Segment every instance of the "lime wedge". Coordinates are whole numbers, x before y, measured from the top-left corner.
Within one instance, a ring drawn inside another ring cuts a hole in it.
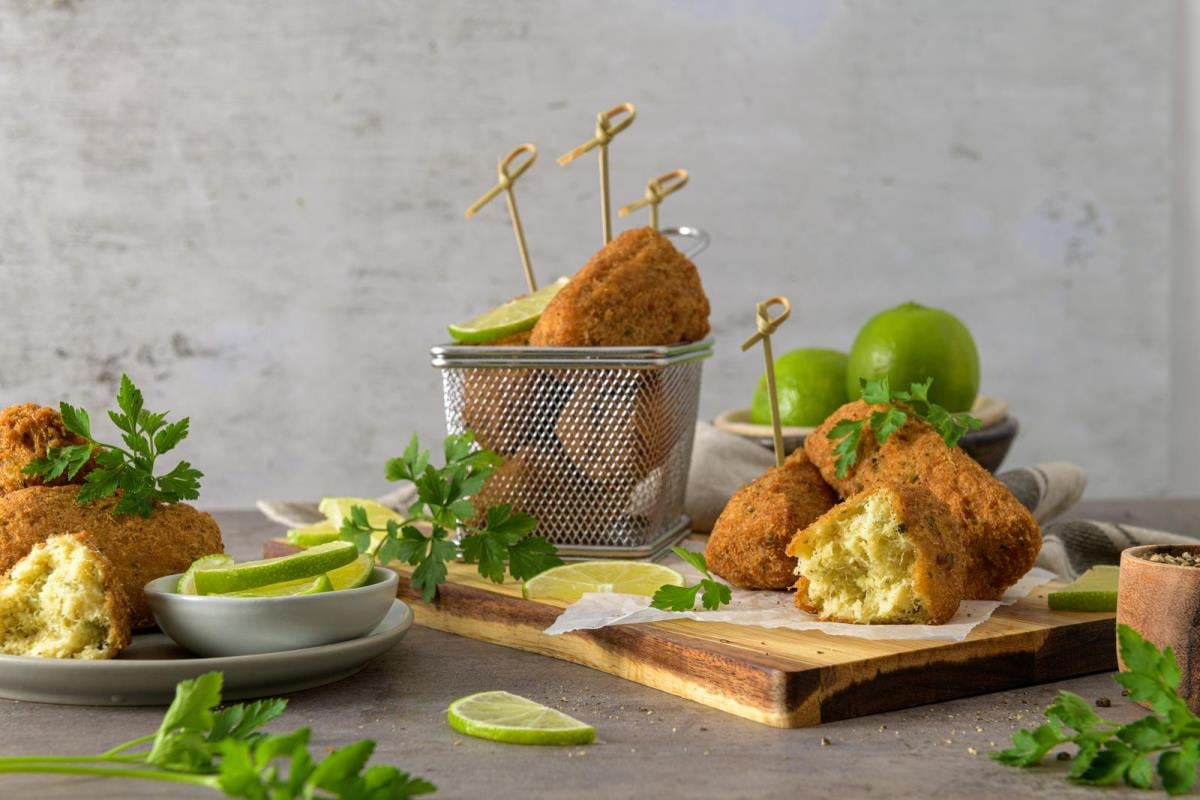
[[[664,585],[684,586],[684,577],[671,568],[656,563],[639,561],[588,561],[562,565],[547,570],[525,581],[521,594],[527,599],[549,598],[572,602],[578,599],[585,593],[618,593],[651,596]]]
[[[287,541],[291,544],[301,547],[309,547],[337,540],[339,534],[338,527],[327,519],[312,525],[296,529],[292,529],[287,532]]]
[[[554,709],[528,699],[503,691],[489,691],[464,697],[452,703],[447,712],[448,722],[452,728],[464,734],[494,741],[534,745],[580,745],[592,742],[596,736],[594,728]]]
[[[394,510],[374,500],[364,498],[342,497],[326,497],[321,500],[318,507],[319,511],[326,516],[328,523],[332,525],[335,530],[340,529],[343,523],[350,515],[352,506],[361,506],[366,512],[369,524],[375,528],[383,528],[389,520],[399,521],[403,518]]]
[[[1099,612],[1116,611],[1119,570],[1117,566],[1106,565],[1091,568],[1077,579],[1060,590],[1048,593],[1047,600],[1049,608],[1057,610],[1070,610]]]
[[[199,594],[226,594],[320,575],[355,561],[359,555],[355,545],[349,542],[339,541],[315,546],[294,554],[277,558],[239,563],[223,567],[199,569],[194,572],[195,587]]]
[[[567,283],[569,278],[563,277],[553,283],[545,286],[530,294],[517,298],[472,319],[448,326],[449,333],[457,341],[469,344],[482,344],[494,341],[531,328],[536,324],[547,304]]]
[[[226,554],[215,554],[202,557],[193,562],[177,582],[176,591],[181,594],[197,594],[194,578],[195,571],[203,569],[210,569],[231,566],[234,562],[233,557]]]
[[[329,592],[334,590],[329,574],[322,574],[314,578],[307,578],[295,581],[273,584],[256,588],[225,594],[219,596],[257,598],[295,596]]]

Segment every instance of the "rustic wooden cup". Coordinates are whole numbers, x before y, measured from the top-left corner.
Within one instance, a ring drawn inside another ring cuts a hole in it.
[[[1200,557],[1200,545],[1151,545],[1129,548],[1121,553],[1116,624],[1127,624],[1160,649],[1172,647],[1182,675],[1179,691],[1193,712],[1200,713],[1200,588],[1200,568],[1148,561],[1146,557],[1155,553],[1178,555],[1188,552]],[[1118,665],[1123,672],[1126,668],[1118,651]]]

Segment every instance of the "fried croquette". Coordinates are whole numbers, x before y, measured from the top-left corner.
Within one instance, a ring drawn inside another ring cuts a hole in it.
[[[546,307],[532,332],[529,343],[533,346],[575,347],[669,345],[700,340],[708,334],[710,306],[694,264],[677,250],[668,239],[649,226],[624,232],[601,249],[557,294]]]
[[[805,440],[806,451],[827,482],[844,497],[879,486],[920,484],[937,496],[961,522],[968,561],[964,583],[965,599],[997,600],[1033,566],[1041,546],[1040,530],[1033,517],[1008,489],[958,447],[947,447],[939,434],[923,420],[911,419],[882,445],[868,432],[861,437],[857,462],[843,479],[836,478],[835,443],[827,434],[841,419],[862,419],[883,406],[871,407],[860,399],[841,407]]]
[[[0,579],[0,653],[66,659],[110,659],[130,643],[130,612],[125,593],[117,583],[114,565],[100,552],[92,536],[86,532],[53,535],[34,545],[25,556],[14,563],[6,576]]]
[[[796,560],[785,552],[794,534],[807,526],[835,505],[837,497],[808,459],[803,449],[798,449],[787,458],[782,466],[772,467],[758,478],[742,487],[732,496],[714,525],[705,550],[706,561],[711,571],[739,587],[751,589],[786,589],[794,584]]]
[[[223,552],[220,530],[211,516],[182,503],[159,506],[147,519],[134,515],[113,515],[118,496],[106,498],[84,505],[77,504],[79,486],[31,487],[0,496],[0,572],[7,571],[39,542],[64,531],[89,531],[96,548],[112,563],[115,582],[124,592],[132,612],[131,626],[135,629],[153,626],[155,621],[142,591],[146,583],[162,576],[183,571],[200,556]]]
[[[8,406],[0,412],[0,494],[44,484],[41,477],[22,473],[22,469],[34,460],[45,456],[48,449],[84,444],[86,440],[66,430],[59,410],[31,403]],[[50,485],[63,485],[69,483],[80,483],[95,463],[90,461],[73,476],[64,474],[52,481]]]
[[[965,556],[961,523],[938,498],[917,484],[878,487],[858,493],[821,516],[792,539],[785,552],[797,559],[796,606],[825,620],[862,624],[891,624],[895,623],[942,624],[955,615],[962,597]]]

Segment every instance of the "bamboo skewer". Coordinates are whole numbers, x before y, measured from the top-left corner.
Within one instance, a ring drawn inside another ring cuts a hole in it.
[[[664,198],[682,188],[687,184],[689,176],[686,169],[677,169],[649,180],[644,197],[619,209],[618,215],[623,218],[640,208],[648,205],[650,209],[650,225],[656,232],[659,228],[658,206]]]
[[[537,155],[536,147],[529,142],[515,148],[497,164],[499,178],[498,182],[466,210],[465,217],[470,218],[501,192],[504,192],[511,222],[513,227],[529,292],[533,294],[537,287],[516,202],[513,186],[518,178],[526,172],[536,159]],[[509,169],[515,160],[526,152],[530,156],[511,171]]]
[[[559,164],[564,166],[595,148],[599,148],[599,163],[601,198],[603,243],[608,244],[612,237],[609,191],[608,145],[615,135],[630,126],[636,117],[635,107],[629,103],[623,103],[597,115],[595,136],[557,159]]]
[[[765,362],[768,398],[772,421],[775,457],[777,466],[782,466],[784,462],[784,449],[778,405],[773,356],[770,337],[790,315],[790,302],[786,297],[775,296],[756,304],[756,316],[757,332],[743,343],[741,348],[744,352],[761,340]],[[777,317],[771,318],[769,310],[772,305],[782,306],[782,311]]]

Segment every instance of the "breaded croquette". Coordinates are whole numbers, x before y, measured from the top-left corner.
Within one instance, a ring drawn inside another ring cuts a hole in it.
[[[0,653],[66,659],[107,659],[115,656],[130,643],[130,613],[125,594],[116,579],[114,566],[99,550],[89,533],[79,532],[52,536],[37,544],[0,579]]]
[[[798,560],[795,605],[825,620],[863,624],[944,624],[958,609],[962,593],[965,559],[961,523],[932,492],[917,484],[878,487],[861,492],[835,507],[795,535],[785,552]]]
[[[649,226],[624,232],[596,253],[547,305],[531,334],[530,346],[574,347],[671,345],[699,340],[708,335],[710,306],[694,264],[677,250],[668,239]]]
[[[787,458],[782,466],[771,468],[758,478],[742,487],[732,496],[714,525],[705,550],[706,561],[711,571],[737,586],[750,589],[786,589],[795,582],[796,560],[785,552],[794,534],[807,526],[835,505],[837,497],[808,459],[804,449],[798,449]]]
[[[1014,497],[1011,491],[959,448],[946,446],[940,435],[924,421],[912,418],[881,446],[869,431],[862,436],[857,461],[844,479],[837,478],[833,440],[826,434],[842,419],[865,419],[875,409],[859,399],[842,407],[806,438],[805,449],[827,482],[844,497],[879,486],[920,484],[937,496],[962,523],[968,560],[964,586],[966,599],[996,600],[1033,566],[1041,546],[1040,528],[1028,510]]]
[[[56,409],[40,406],[34,403],[25,403],[8,407],[0,411],[0,494],[43,484],[41,477],[22,473],[22,469],[34,460],[45,456],[48,449],[84,444],[85,440],[66,430],[60,412]],[[51,482],[54,486],[81,482],[94,463],[89,462],[71,478],[65,474]]]
[[[89,531],[94,545],[112,563],[115,582],[124,592],[132,612],[131,624],[134,629],[153,626],[155,621],[142,591],[146,583],[162,576],[183,571],[200,556],[223,552],[220,530],[211,516],[183,503],[158,506],[149,517],[112,514],[120,495],[81,505],[77,504],[79,486],[31,487],[0,496],[0,572],[7,571],[38,543],[65,531]]]

